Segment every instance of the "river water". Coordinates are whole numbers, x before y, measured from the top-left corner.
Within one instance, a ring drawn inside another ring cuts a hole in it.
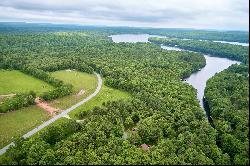
[[[238,45],[245,46],[249,46],[249,43],[246,43],[234,42],[220,41],[213,41],[216,42],[225,43],[229,44]]]
[[[216,74],[222,71],[230,66],[235,63],[239,64],[241,62],[230,60],[226,58],[212,57],[213,56],[204,55],[204,56],[206,60],[206,66],[199,71],[194,73],[184,81],[190,84],[196,89],[197,89],[197,98],[199,99],[201,107],[204,109],[203,102],[204,91],[205,89],[207,80]]]
[[[112,38],[113,42],[117,43],[122,42],[136,43],[137,42],[149,42],[148,39],[150,37],[154,37],[167,38],[164,36],[155,35],[143,34],[123,34],[119,35],[114,35],[108,36]]]
[[[227,68],[233,64],[238,64],[241,62],[231,60],[226,58],[222,58],[210,56],[208,55],[204,55],[204,56],[206,60],[206,66],[199,71],[194,73],[184,81],[191,85],[196,89],[197,89],[197,97],[199,101],[202,108],[204,109],[203,100],[204,92],[206,85],[207,80],[213,76],[217,73],[222,71]],[[119,42],[130,42],[134,43],[139,42],[149,42],[148,39],[150,37],[163,37],[164,39],[164,36],[151,35],[145,34],[134,35],[134,34],[124,34],[122,35],[114,35],[110,36],[114,42],[118,43]],[[177,47],[173,47],[161,45],[161,48],[168,50],[181,51],[187,51]],[[246,43],[237,43],[237,44],[245,46],[248,44]],[[235,42],[230,43],[235,45]],[[224,42],[222,41],[217,41],[220,42]]]

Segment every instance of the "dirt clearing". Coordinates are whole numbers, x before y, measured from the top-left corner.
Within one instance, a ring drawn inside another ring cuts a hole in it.
[[[42,108],[47,112],[49,112],[47,113],[51,116],[55,116],[57,112],[61,112],[64,111],[56,108],[54,108],[48,105],[49,104],[45,102],[40,100],[40,98],[36,98],[35,101],[36,105],[41,108]]]

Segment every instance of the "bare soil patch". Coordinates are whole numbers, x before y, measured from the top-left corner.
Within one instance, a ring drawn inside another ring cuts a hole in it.
[[[52,107],[48,105],[49,104],[45,102],[40,100],[41,99],[37,97],[35,100],[36,105],[41,108],[45,110],[50,116],[55,116],[57,112],[62,112],[62,110],[55,108]]]

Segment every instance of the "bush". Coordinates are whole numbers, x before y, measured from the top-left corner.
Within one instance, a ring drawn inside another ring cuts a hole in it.
[[[22,93],[18,94],[15,96],[11,98],[6,98],[0,105],[0,111],[1,113],[5,113],[9,111],[14,111],[12,110],[20,109],[20,108],[35,104],[35,100],[36,96],[35,92],[31,91],[28,93]]]

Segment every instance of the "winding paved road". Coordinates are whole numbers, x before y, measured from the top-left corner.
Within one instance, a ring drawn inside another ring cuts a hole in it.
[[[71,111],[80,106],[97,95],[100,91],[102,86],[102,80],[100,75],[96,73],[93,73],[97,76],[98,80],[98,85],[94,93],[93,93],[89,96],[78,103],[67,109],[60,114],[59,114],[55,116],[49,120],[45,122],[39,126],[22,136],[23,138],[27,138],[33,135],[42,129],[54,122],[60,118],[65,116]],[[10,146],[14,146],[14,144],[13,142],[11,143],[0,150],[0,155],[4,154],[6,151]]]

